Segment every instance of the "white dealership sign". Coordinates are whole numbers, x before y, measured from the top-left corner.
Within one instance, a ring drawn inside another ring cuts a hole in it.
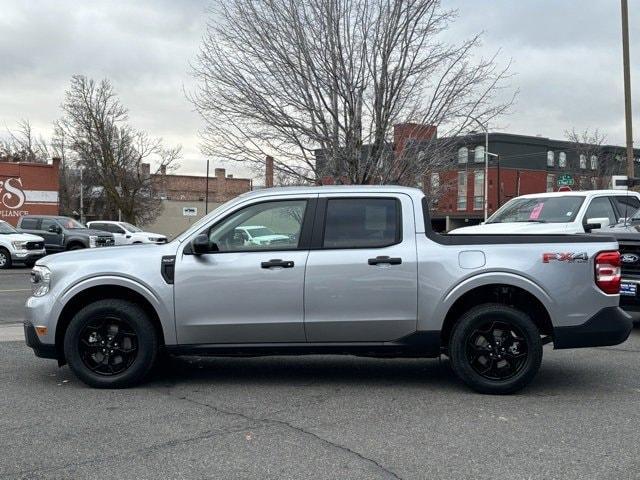
[[[29,207],[35,205],[58,205],[58,191],[34,190],[24,190],[21,177],[8,177],[10,178],[0,179],[0,218],[5,217],[19,217],[30,213]]]
[[[183,216],[197,216],[198,212],[198,211],[197,207],[183,207]]]

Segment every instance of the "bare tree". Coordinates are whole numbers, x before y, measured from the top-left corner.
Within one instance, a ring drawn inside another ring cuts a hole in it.
[[[153,139],[144,132],[138,131],[128,124],[128,110],[120,103],[108,79],[97,82],[82,76],[73,76],[62,107],[64,115],[56,124],[57,139],[75,154],[74,165],[84,171],[87,185],[91,185],[90,198],[98,197],[102,206],[102,216],[115,219],[120,211],[123,218],[133,222],[146,223],[158,215],[161,205],[160,199],[152,192],[150,172],[143,166],[154,160],[158,171],[162,168],[174,168],[180,156],[180,147],[164,149],[161,139]]]
[[[0,142],[0,159],[5,161],[39,163],[47,163],[50,154],[47,142],[42,136],[35,134],[29,120],[24,119],[19,121],[16,130],[7,130],[8,138]]]
[[[392,125],[402,122],[436,126],[441,136],[450,137],[469,129],[475,122],[472,117],[484,122],[505,112],[514,100],[512,96],[505,102],[496,101],[497,93],[506,86],[508,68],[498,68],[495,57],[472,62],[472,56],[481,38],[475,36],[457,45],[446,44],[440,35],[455,18],[456,12],[441,9],[440,0],[216,0],[197,60],[193,68],[200,89],[188,96],[205,122],[202,150],[206,154],[262,166],[266,155],[275,157],[275,171],[311,182],[327,176],[353,183],[413,183],[430,169],[430,162],[438,159],[435,142],[427,144],[420,160],[407,149],[397,155],[392,152]]]
[[[609,149],[603,148],[606,140],[606,135],[597,129],[592,130],[588,128],[579,132],[574,129],[565,131],[565,136],[568,141],[572,143],[572,148],[575,154],[574,165],[569,166],[576,171],[578,171],[586,169],[591,172],[591,176],[581,175],[579,184],[579,188],[583,190],[608,188],[611,180],[611,176],[620,173],[623,166],[619,156]],[[592,166],[592,162],[595,162],[595,170]]]

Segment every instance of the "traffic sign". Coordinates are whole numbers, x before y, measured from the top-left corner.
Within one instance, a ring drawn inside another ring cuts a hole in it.
[[[563,174],[558,177],[557,184],[560,186],[570,186],[574,185],[574,180],[572,176],[568,174]]]

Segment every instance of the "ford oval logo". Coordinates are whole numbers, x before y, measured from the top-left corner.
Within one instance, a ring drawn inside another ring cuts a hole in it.
[[[629,264],[638,262],[640,260],[640,256],[636,254],[632,254],[628,253],[626,254],[622,254],[620,258],[621,258],[621,262]]]

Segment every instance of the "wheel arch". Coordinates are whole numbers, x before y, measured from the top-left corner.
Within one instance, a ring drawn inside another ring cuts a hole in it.
[[[448,301],[441,329],[441,345],[446,348],[453,328],[465,312],[478,305],[488,303],[495,303],[513,307],[529,315],[536,326],[543,335],[553,336],[553,325],[549,306],[551,301],[544,291],[534,284],[530,285],[528,280],[514,276],[514,278],[501,278],[491,282],[473,285],[459,292]]]
[[[167,342],[171,343],[175,342],[175,329],[166,328],[167,316],[163,315],[160,306],[155,298],[138,285],[126,285],[127,281],[103,279],[104,283],[89,282],[89,284],[77,287],[63,295],[61,302],[63,306],[57,318],[55,333],[55,344],[59,359],[64,359],[63,347],[65,334],[69,324],[77,312],[87,305],[97,300],[109,298],[128,300],[142,307],[147,314],[158,335],[160,345],[164,346]]]

